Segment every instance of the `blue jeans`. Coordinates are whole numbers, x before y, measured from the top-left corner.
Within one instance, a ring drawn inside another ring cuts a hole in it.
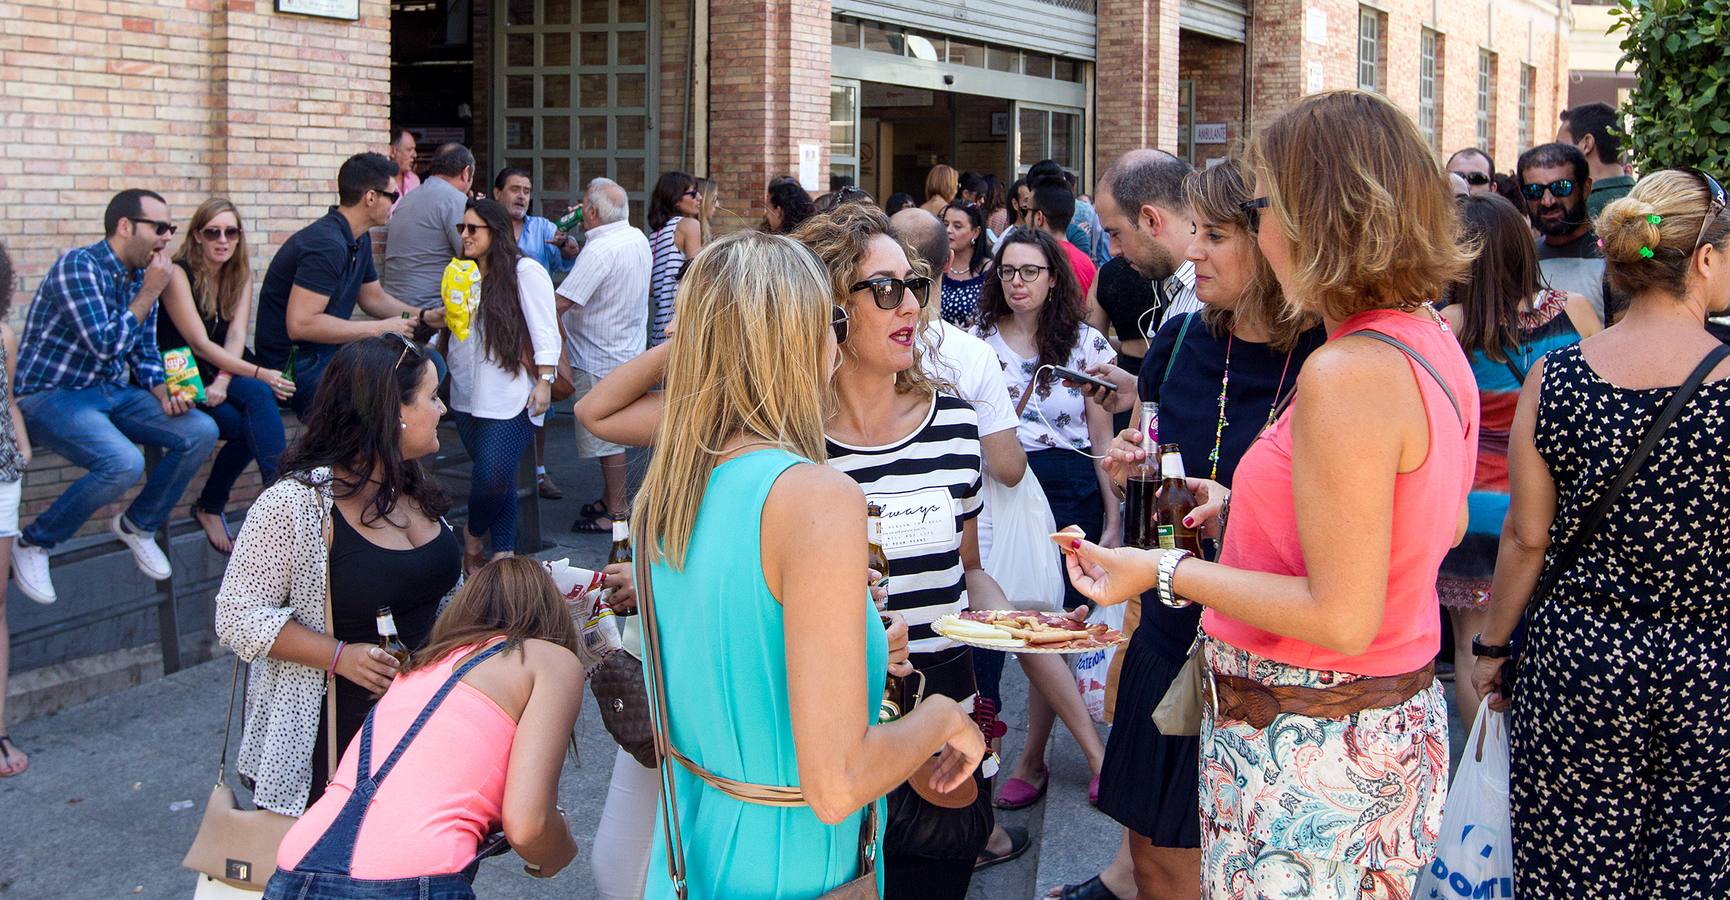
[[[52,389],[20,397],[17,401],[33,440],[89,471],[66,488],[53,503],[22,531],[27,543],[48,549],[69,538],[100,508],[117,500],[144,475],[144,456],[135,444],[162,447],[165,453],[124,515],[140,531],[153,532],[166,522],[169,512],[211,450],[218,437],[217,425],[197,409],[175,418],[165,414],[153,393],[130,385],[107,383],[80,389]]]
[[[336,345],[314,345],[296,352],[294,379],[297,388],[288,403],[297,418],[304,422],[310,409],[325,369],[331,359],[341,347]]]
[[[226,443],[216,455],[195,506],[198,510],[220,514],[227,506],[232,488],[249,463],[256,459],[263,483],[267,486],[275,480],[278,469],[277,465],[285,446],[285,433],[274,393],[264,381],[246,377],[234,377],[230,382],[225,402],[218,406],[199,406],[215,423],[220,436]]]
[[[517,471],[519,462],[533,441],[534,429],[525,410],[509,420],[486,419],[459,412],[455,414],[455,422],[460,438],[472,460],[467,533],[477,536],[490,534],[492,552],[513,551],[517,510]]]

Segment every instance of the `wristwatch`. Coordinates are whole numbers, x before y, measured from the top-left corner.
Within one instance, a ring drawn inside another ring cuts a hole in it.
[[[1158,564],[1156,590],[1158,598],[1162,604],[1170,608],[1179,609],[1192,605],[1193,601],[1175,595],[1172,584],[1177,566],[1184,560],[1193,556],[1190,551],[1181,549],[1164,550]]]
[[[1482,642],[1481,633],[1474,636],[1471,643],[1472,652],[1475,657],[1497,659],[1510,658],[1513,654],[1513,647],[1511,643],[1498,645],[1487,645]]]
[[[538,376],[539,380],[551,384],[555,383],[557,379],[557,372],[545,373]]]

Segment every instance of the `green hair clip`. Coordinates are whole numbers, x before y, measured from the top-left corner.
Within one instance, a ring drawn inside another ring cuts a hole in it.
[[[1661,224],[1663,218],[1658,214],[1649,214],[1647,217],[1647,221],[1652,224],[1657,225]]]
[[[1654,257],[1654,251],[1648,247],[1642,246],[1639,251],[1641,258],[1650,259]]]

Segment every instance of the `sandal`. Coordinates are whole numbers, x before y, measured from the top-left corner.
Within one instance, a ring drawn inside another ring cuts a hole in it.
[[[1002,827],[1010,841],[1010,849],[1001,855],[993,855],[983,849],[976,858],[975,872],[1016,859],[1025,854],[1031,845],[1031,839],[1028,831],[1024,826],[1006,825]]]
[[[603,500],[598,500],[585,505],[579,509],[579,516],[584,518],[593,519],[598,519],[602,517],[607,516],[608,512]]]
[[[224,512],[210,512],[194,508],[191,512],[190,517],[193,523],[205,536],[212,549],[221,554],[228,555],[232,553],[234,534],[228,523]],[[230,545],[229,549],[225,550],[218,546],[216,542],[200,517],[200,515],[215,515],[221,525],[222,530]]]
[[[599,523],[596,517],[584,515],[573,522],[571,531],[584,534],[612,534],[612,528],[610,518],[605,525]]]
[[[998,809],[1009,810],[1017,810],[1029,807],[1038,802],[1046,793],[1049,786],[1049,775],[1046,767],[1041,767],[1040,773],[1043,780],[1037,787],[1023,779],[1013,777],[1006,780],[993,805]]]
[[[1056,894],[1048,894],[1047,897],[1054,897],[1058,900],[1121,900],[1104,883],[1100,875],[1096,875],[1085,882],[1073,885],[1069,884],[1062,885]]]
[[[19,750],[7,734],[0,734],[0,777],[11,777],[23,774],[29,767],[29,758]],[[15,756],[23,760],[22,765],[15,766],[13,761]]]

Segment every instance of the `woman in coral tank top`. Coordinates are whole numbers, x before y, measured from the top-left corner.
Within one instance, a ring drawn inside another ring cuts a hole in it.
[[[1417,875],[1433,856],[1446,791],[1448,755],[1444,696],[1432,677],[1440,636],[1435,580],[1443,555],[1461,538],[1476,459],[1478,398],[1470,366],[1430,301],[1467,268],[1453,199],[1413,122],[1381,95],[1352,91],[1312,95],[1270,124],[1251,149],[1258,240],[1290,304],[1323,317],[1330,339],[1303,364],[1293,402],[1247,451],[1234,475],[1235,495],[1213,482],[1190,480],[1200,502],[1185,521],[1212,528],[1231,511],[1218,564],[1175,550],[1108,549],[1064,539],[1072,581],[1095,602],[1114,602],[1153,588],[1167,605],[1201,604],[1206,668],[1201,735],[1202,888],[1204,897],[1404,898],[1411,895]],[[1112,450],[1121,463],[1139,461],[1140,452],[1123,443]]]

